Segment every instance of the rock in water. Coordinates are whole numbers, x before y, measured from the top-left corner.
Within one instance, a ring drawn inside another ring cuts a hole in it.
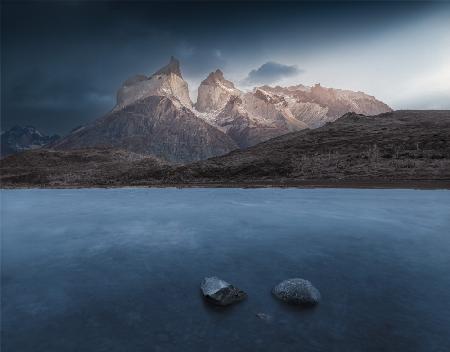
[[[271,322],[272,320],[272,316],[264,313],[257,313],[256,315],[259,319],[267,322]]]
[[[235,287],[227,282],[216,277],[206,277],[201,284],[201,290],[205,298],[210,302],[214,304],[222,306],[226,306],[231,304],[242,300],[247,297],[246,293],[238,288]]]
[[[293,304],[302,305],[315,305],[319,302],[321,297],[320,293],[317,288],[312,285],[310,281],[299,278],[294,278],[283,281],[277,285],[273,288],[272,292],[276,297],[285,302]]]

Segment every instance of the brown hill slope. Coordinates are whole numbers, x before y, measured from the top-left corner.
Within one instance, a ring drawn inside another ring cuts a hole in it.
[[[180,182],[189,182],[193,180],[201,182],[239,182],[243,183],[262,182],[274,182],[312,180],[331,180],[335,181],[348,180],[362,181],[379,180],[450,180],[450,111],[398,111],[378,115],[374,117],[367,117],[350,112],[334,122],[313,130],[305,130],[284,135],[259,144],[246,150],[232,152],[227,155],[191,164],[176,170]]]
[[[414,185],[418,182],[430,182],[441,187],[450,187],[450,111],[398,111],[371,117],[349,113],[334,122],[317,129],[299,131],[275,138],[245,150],[235,151],[223,156],[184,165],[171,165],[154,158],[121,151],[82,150],[59,152],[39,150],[22,153],[1,160],[1,178],[3,187],[32,186],[85,186],[108,185],[113,186],[136,185],[271,185],[350,185],[354,184],[375,185],[379,184]]]
[[[150,156],[145,156],[121,150],[101,149],[81,149],[67,151],[40,149],[9,156],[10,157],[0,160],[1,170],[1,183],[3,187],[84,187],[117,185],[117,180],[125,177],[128,171],[139,169],[140,165],[144,165],[147,173],[155,169],[155,177],[161,179],[171,168],[167,162]]]
[[[450,111],[398,111],[371,117],[349,113],[334,122],[317,129],[294,132],[265,142],[243,151],[232,152],[227,155],[188,165],[176,171],[185,180],[194,180],[202,182],[218,181],[229,182],[245,182],[267,181],[272,182],[312,180],[415,180],[419,179],[442,180],[450,180]]]

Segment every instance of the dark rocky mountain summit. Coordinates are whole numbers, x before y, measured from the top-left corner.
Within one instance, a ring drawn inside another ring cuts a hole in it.
[[[356,185],[375,186],[380,185],[450,187],[450,111],[397,111],[371,117],[350,113],[333,122],[316,129],[307,129],[287,134],[256,145],[245,150],[236,150],[226,155],[184,165],[173,165],[150,156],[110,149],[54,151],[41,149],[10,156],[1,160],[1,182],[4,187],[36,186],[49,187],[84,186],[168,185],[255,186],[274,185],[278,186],[291,185]]]
[[[1,157],[9,155],[27,150],[40,148],[47,144],[55,141],[61,138],[57,135],[48,136],[41,132],[33,126],[27,126],[23,127],[15,126],[10,129],[1,133],[0,137],[1,141]]]
[[[66,137],[51,146],[55,150],[69,150],[85,148],[110,148],[121,149],[140,154],[153,156],[174,162],[186,162],[205,159],[213,156],[225,154],[238,147],[233,140],[222,132],[195,115],[192,110],[192,103],[189,97],[187,84],[182,78],[178,61],[172,58],[169,64],[149,77],[137,76],[126,81],[117,94],[117,106],[105,116],[82,128],[76,130]]]

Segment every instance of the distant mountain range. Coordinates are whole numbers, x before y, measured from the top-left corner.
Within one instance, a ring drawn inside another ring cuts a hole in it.
[[[201,160],[225,154],[233,150],[249,147],[266,140],[291,132],[309,128],[316,128],[336,119],[345,113],[352,112],[368,115],[373,115],[392,111],[390,107],[373,97],[363,93],[322,87],[318,85],[311,87],[301,85],[283,88],[266,86],[258,87],[250,92],[244,92],[236,88],[232,82],[226,79],[220,70],[211,73],[199,86],[197,101],[194,105],[189,96],[188,85],[182,76],[179,61],[172,57],[168,64],[150,76],[138,75],[126,80],[117,93],[117,104],[108,114],[85,126],[78,128],[65,137],[52,143],[50,147],[56,150],[70,150],[84,148],[114,148],[144,155],[150,155],[170,162],[183,163]]]
[[[0,137],[1,141],[1,148],[0,152],[2,157],[26,150],[35,149],[40,148],[50,143],[54,142],[61,137],[57,135],[50,136],[46,135],[35,128],[36,127],[30,126],[21,127],[19,126],[15,126],[10,129],[1,133]]]

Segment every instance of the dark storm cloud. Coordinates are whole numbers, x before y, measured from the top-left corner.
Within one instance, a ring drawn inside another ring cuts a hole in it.
[[[44,129],[49,133],[66,133],[75,126],[86,123],[105,113],[113,107],[117,90],[127,78],[139,73],[149,75],[167,62],[172,54],[181,60],[183,76],[196,82],[202,80],[210,71],[220,68],[228,72],[238,71],[244,67],[255,67],[255,63],[266,51],[307,53],[341,43],[345,40],[369,36],[375,31],[386,30],[414,13],[424,13],[424,6],[417,4],[400,4],[376,5],[372,3],[364,3],[357,6],[353,3],[335,3],[225,2],[170,3],[158,2],[14,2],[2,2],[1,24],[1,128],[5,129],[17,124],[29,124]],[[261,67],[250,79],[265,76],[266,80],[275,78],[276,67]],[[265,55],[266,59],[281,59]]]
[[[265,63],[258,68],[250,71],[248,75],[243,81],[244,85],[267,84],[271,84],[279,81],[284,78],[296,76],[302,72],[296,65],[287,65],[271,61]]]
[[[65,75],[50,77],[45,73],[39,70],[25,70],[23,74],[15,77],[8,90],[8,104],[16,108],[21,107],[41,107],[51,109],[57,109],[61,107],[65,107],[74,106],[74,102],[89,103],[101,103],[106,99],[110,105],[111,101],[109,96],[109,92],[102,87],[97,85],[92,81],[87,81],[75,74]]]

